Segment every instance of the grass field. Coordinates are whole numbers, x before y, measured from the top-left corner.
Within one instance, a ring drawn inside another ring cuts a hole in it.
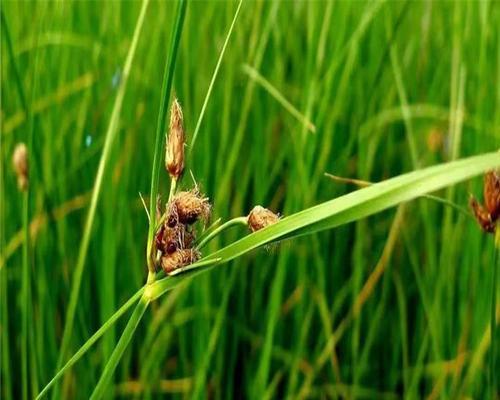
[[[246,215],[258,203],[286,217],[358,189],[357,185],[325,177],[325,172],[342,177],[377,182],[419,169],[500,149],[500,3],[488,1],[250,1],[236,2],[188,1],[183,20],[180,3],[152,1],[1,1],[1,164],[0,177],[1,399],[34,399],[69,358],[147,281],[148,218],[140,194],[149,208],[158,114],[163,97],[168,105],[175,93],[183,108],[187,138],[187,167],[213,205],[212,221]],[[486,399],[500,396],[492,362],[500,366],[499,333],[491,337],[491,321],[500,320],[500,300],[492,304],[493,291],[499,292],[494,236],[483,234],[468,208],[470,193],[482,200],[482,169],[444,177],[434,194],[444,200],[419,198],[365,218],[362,212],[322,226],[305,235],[254,250],[203,274],[176,281],[176,287],[149,305],[102,392],[103,398],[181,398]],[[115,349],[133,311],[129,310],[56,382],[45,398],[82,400],[92,395]],[[17,142],[26,142],[29,154],[29,190],[21,194],[12,167],[12,152]],[[248,234],[244,227],[236,227],[215,238],[202,252],[206,256]],[[165,90],[164,70],[172,60],[176,19],[179,38],[171,97]],[[165,202],[169,193],[169,175],[161,167],[158,190]],[[190,172],[186,172],[180,188],[192,187]],[[431,178],[415,185],[427,193]],[[492,163],[500,168],[500,155]]]

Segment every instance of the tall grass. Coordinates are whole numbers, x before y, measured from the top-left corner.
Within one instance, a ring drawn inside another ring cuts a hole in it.
[[[155,151],[163,141],[161,103],[168,105],[168,91],[162,84],[178,3],[150,2],[129,73],[122,67],[130,48],[142,2],[60,3],[1,1],[2,11],[10,33],[8,40],[2,25],[1,217],[1,398],[23,397],[21,343],[28,343],[27,382],[29,397],[35,397],[75,352],[59,389],[60,398],[89,398],[118,344],[122,350],[111,383],[102,393],[130,398],[197,397],[235,398],[331,397],[388,398],[483,398],[496,390],[490,377],[490,357],[494,245],[461,210],[421,198],[406,204],[403,211],[389,210],[361,219],[362,212],[338,214],[324,203],[333,199],[348,207],[354,197],[341,198],[354,188],[324,177],[324,173],[377,182],[420,168],[496,150],[500,143],[500,10],[494,3],[448,2],[189,2],[170,86],[183,105],[188,141],[198,132],[187,166],[214,204],[214,216],[225,221],[245,214],[259,203],[284,214],[283,225],[239,241],[247,232],[238,226],[209,241],[202,253],[220,263],[154,283],[161,296],[150,304],[127,347],[118,343],[148,276],[145,259],[149,227],[139,194],[147,194],[158,178],[149,207],[153,212],[156,191],[166,199],[170,187]],[[33,133],[28,238],[23,237],[22,205],[10,164],[14,143],[26,139],[32,125]],[[435,195],[466,209],[469,193],[481,195],[481,178],[467,180]],[[485,164],[469,163],[456,179],[441,174],[434,188],[460,180],[496,163],[493,152]],[[246,251],[268,240],[281,239],[286,221],[295,223],[289,234],[309,233],[269,248]],[[302,226],[299,212],[318,204],[322,213],[314,224]],[[23,245],[28,243],[29,305],[23,299]],[[396,193],[404,197],[428,184],[430,177]],[[19,82],[27,94],[35,93],[27,111],[19,95]],[[113,146],[109,145],[110,121],[114,121]],[[189,172],[180,188],[191,186]],[[123,95],[120,113],[113,104]],[[331,229],[336,222],[357,221]],[[498,303],[492,319],[500,319]],[[365,203],[375,210],[378,202]]]

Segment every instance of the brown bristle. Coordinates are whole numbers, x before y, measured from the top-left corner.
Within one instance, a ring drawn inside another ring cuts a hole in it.
[[[500,176],[497,171],[490,171],[485,174],[484,181],[484,203],[486,208],[490,215],[492,221],[495,222],[500,216]]]
[[[161,260],[161,264],[162,268],[167,275],[178,269],[184,267],[193,263],[197,261],[202,255],[196,250],[192,249],[184,249],[182,250],[178,250],[170,254],[163,256]]]
[[[248,225],[251,231],[254,232],[264,228],[275,223],[279,221],[279,216],[271,211],[261,206],[255,206],[251,211],[248,217]]]
[[[166,142],[166,146],[165,165],[171,177],[176,180],[182,175],[184,168],[184,154],[185,136],[183,124],[183,116],[181,107],[177,99],[174,99],[171,108],[170,123],[168,136]]]
[[[179,193],[175,195],[168,207],[169,213],[168,220],[169,220],[189,225],[194,223],[199,220],[207,221],[210,216],[211,207],[208,198],[204,197],[200,194],[198,190],[194,189],[195,190],[179,192]]]
[[[491,233],[495,232],[495,224],[492,220],[487,210],[480,204],[478,202],[474,197],[471,197],[469,203],[472,210],[477,221],[481,227],[485,232]]]

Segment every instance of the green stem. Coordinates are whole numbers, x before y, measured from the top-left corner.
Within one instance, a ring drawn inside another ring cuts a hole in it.
[[[23,306],[22,319],[21,346],[22,381],[22,395],[23,399],[29,399],[28,388],[28,326],[30,282],[29,271],[29,204],[28,189],[22,194],[23,198],[23,226],[24,240],[22,254],[22,302]]]
[[[165,131],[166,113],[166,108],[170,95],[175,67],[175,62],[187,5],[186,0],[180,0],[175,23],[173,29],[168,61],[163,82],[162,92],[164,95],[161,102],[156,135],[156,140],[153,165],[150,198],[150,216],[155,215],[156,209],[156,201],[158,190],[159,176],[162,153],[163,135]],[[119,341],[106,365],[100,378],[91,396],[93,400],[102,398],[112,378],[117,366],[134,334],[151,300],[148,288],[152,286],[155,280],[154,267],[151,267],[151,253],[154,236],[156,223],[152,217],[149,228],[146,254],[149,271],[148,280],[145,291],[128,322],[126,327],[121,336]],[[176,181],[172,179],[169,201],[175,191]]]
[[[145,286],[140,289],[103,324],[99,330],[94,333],[55,375],[43,389],[36,398],[38,400],[42,398],[48,391],[64,374],[71,367],[87,352],[100,337],[105,334],[112,325],[144,294]]]
[[[150,216],[155,215],[156,204],[156,200],[158,192],[159,180],[164,143],[164,136],[166,129],[166,121],[168,104],[172,86],[175,67],[177,52],[180,40],[187,4],[187,0],[180,0],[177,12],[176,20],[172,32],[170,48],[164,73],[162,90],[163,96],[161,100],[157,124],[152,172],[150,196]],[[148,251],[154,238],[155,230],[155,223],[151,223],[148,236]]]
[[[238,225],[243,225],[247,226],[248,225],[248,221],[247,217],[238,217],[230,220],[226,222],[217,228],[215,229],[209,234],[197,245],[196,249],[199,250],[202,248],[210,241],[215,237],[219,235],[220,233],[229,228]]]
[[[143,295],[139,301],[124,330],[121,337],[114,350],[90,398],[92,400],[101,399],[103,396],[112,378],[114,372],[124,352],[132,338],[137,327],[150,302],[149,298]]]
[[[59,357],[57,364],[57,370],[59,370],[63,364],[65,356],[68,350],[71,338],[80,289],[90,237],[96,213],[97,205],[101,190],[105,171],[111,152],[111,148],[118,129],[119,118],[121,111],[126,88],[139,37],[144,20],[149,0],[144,0],[138,17],[130,47],[123,68],[123,77],[122,82],[118,90],[106,134],[104,146],[94,184],[91,201],[85,224],[84,230],[74,274],[66,317]],[[57,391],[54,396],[57,397]]]
[[[496,228],[495,241],[495,247],[494,262],[492,274],[493,278],[492,279],[491,312],[490,319],[491,341],[490,370],[491,398],[495,400],[497,391],[496,379],[498,371],[496,371],[496,304],[497,290],[498,270],[500,262],[499,251],[500,253],[500,223],[498,223]]]

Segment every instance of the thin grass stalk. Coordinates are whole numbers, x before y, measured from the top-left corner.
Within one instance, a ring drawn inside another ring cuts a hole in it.
[[[121,84],[118,90],[105,138],[104,148],[101,156],[91,198],[90,206],[85,225],[82,240],[74,273],[66,319],[56,372],[62,367],[66,353],[68,351],[73,328],[76,310],[86,257],[98,202],[102,186],[105,171],[116,134],[126,88],[139,37],[149,0],[144,0],[141,9],[135,28],[132,40],[123,69],[123,75]]]
[[[29,204],[28,189],[22,195],[22,201],[23,205],[22,210],[23,230],[24,240],[22,250],[22,302],[23,306],[21,335],[21,354],[22,376],[22,396],[25,400],[29,398],[28,389],[28,324],[29,292],[29,285],[30,281],[29,272]]]
[[[191,153],[193,150],[196,139],[198,135],[199,131],[205,112],[217,75],[227,46],[240,11],[241,7],[243,3],[243,0],[240,0],[236,11],[231,24],[220,54],[214,71],[212,77],[210,84],[201,109],[193,135],[189,151]]]
[[[105,368],[90,398],[92,400],[96,400],[102,398],[112,378],[114,372],[126,348],[131,340],[138,325],[147,308],[150,303],[150,299],[143,295],[139,301],[135,309],[126,326],[124,331],[111,356],[107,363]]]
[[[74,365],[93,345],[102,336],[107,332],[110,327],[114,325],[117,320],[134,304],[138,301],[139,298],[144,294],[145,286],[140,289],[124,304],[83,344],[80,348],[67,362],[47,384],[37,396],[36,400],[43,398],[51,387],[64,375],[66,371]]]
[[[162,158],[164,146],[164,140],[166,128],[166,122],[167,112],[172,86],[178,48],[186,11],[187,4],[187,0],[180,0],[177,10],[176,18],[172,33],[170,47],[164,73],[162,92],[163,96],[161,100],[157,124],[151,182],[149,215],[152,216],[156,215],[156,202],[158,191],[160,171],[162,166]],[[155,219],[151,218],[148,235],[146,256],[148,264],[149,274],[148,280],[154,281],[153,267],[150,256],[152,248],[155,231]],[[172,179],[170,194],[171,196],[175,188],[175,183]]]
[[[200,242],[196,247],[197,251],[201,249],[213,239],[225,230],[234,226],[240,225],[247,226],[248,224],[248,217],[238,217],[230,220],[218,227],[211,232],[205,237]]]
[[[21,371],[22,393],[22,398],[26,400],[29,396],[28,391],[28,339],[29,291],[29,200],[28,189],[22,193],[22,228],[24,240],[22,248],[21,297],[22,310],[21,333]],[[8,54],[12,64],[16,86],[21,102],[22,107],[31,122],[28,114],[29,110],[26,98],[17,66],[14,61],[15,59],[12,41],[6,18],[3,9],[0,10],[1,18],[1,26],[5,34],[4,36],[6,41]],[[32,122],[30,125],[30,131],[32,131]],[[6,331],[9,328],[5,327]]]
[[[490,323],[491,337],[490,362],[490,369],[489,373],[490,377],[491,393],[491,399],[495,400],[497,392],[496,380],[498,371],[496,369],[496,310],[498,278],[498,270],[500,262],[500,223],[497,225],[495,239],[495,245],[494,262],[492,274],[491,305]]]
[[[159,175],[162,157],[163,141],[166,119],[166,109],[170,95],[175,67],[175,63],[187,6],[187,0],[181,0],[178,6],[176,20],[173,29],[171,43],[162,91],[164,95],[161,102],[156,135],[156,141],[152,173],[152,177],[150,199],[150,216],[156,215],[156,200],[158,191]],[[146,289],[141,297],[120,338],[118,343],[106,365],[92,394],[90,399],[94,400],[102,398],[107,388],[111,381],[117,366],[122,357],[125,350],[132,339],[137,328],[144,314],[152,299],[150,291]],[[153,284],[155,280],[155,273],[154,268],[151,264],[151,257],[150,257],[156,224],[154,218],[150,218],[149,231],[146,257],[149,271],[146,286]],[[168,202],[173,197],[177,183],[177,179],[172,179]]]

